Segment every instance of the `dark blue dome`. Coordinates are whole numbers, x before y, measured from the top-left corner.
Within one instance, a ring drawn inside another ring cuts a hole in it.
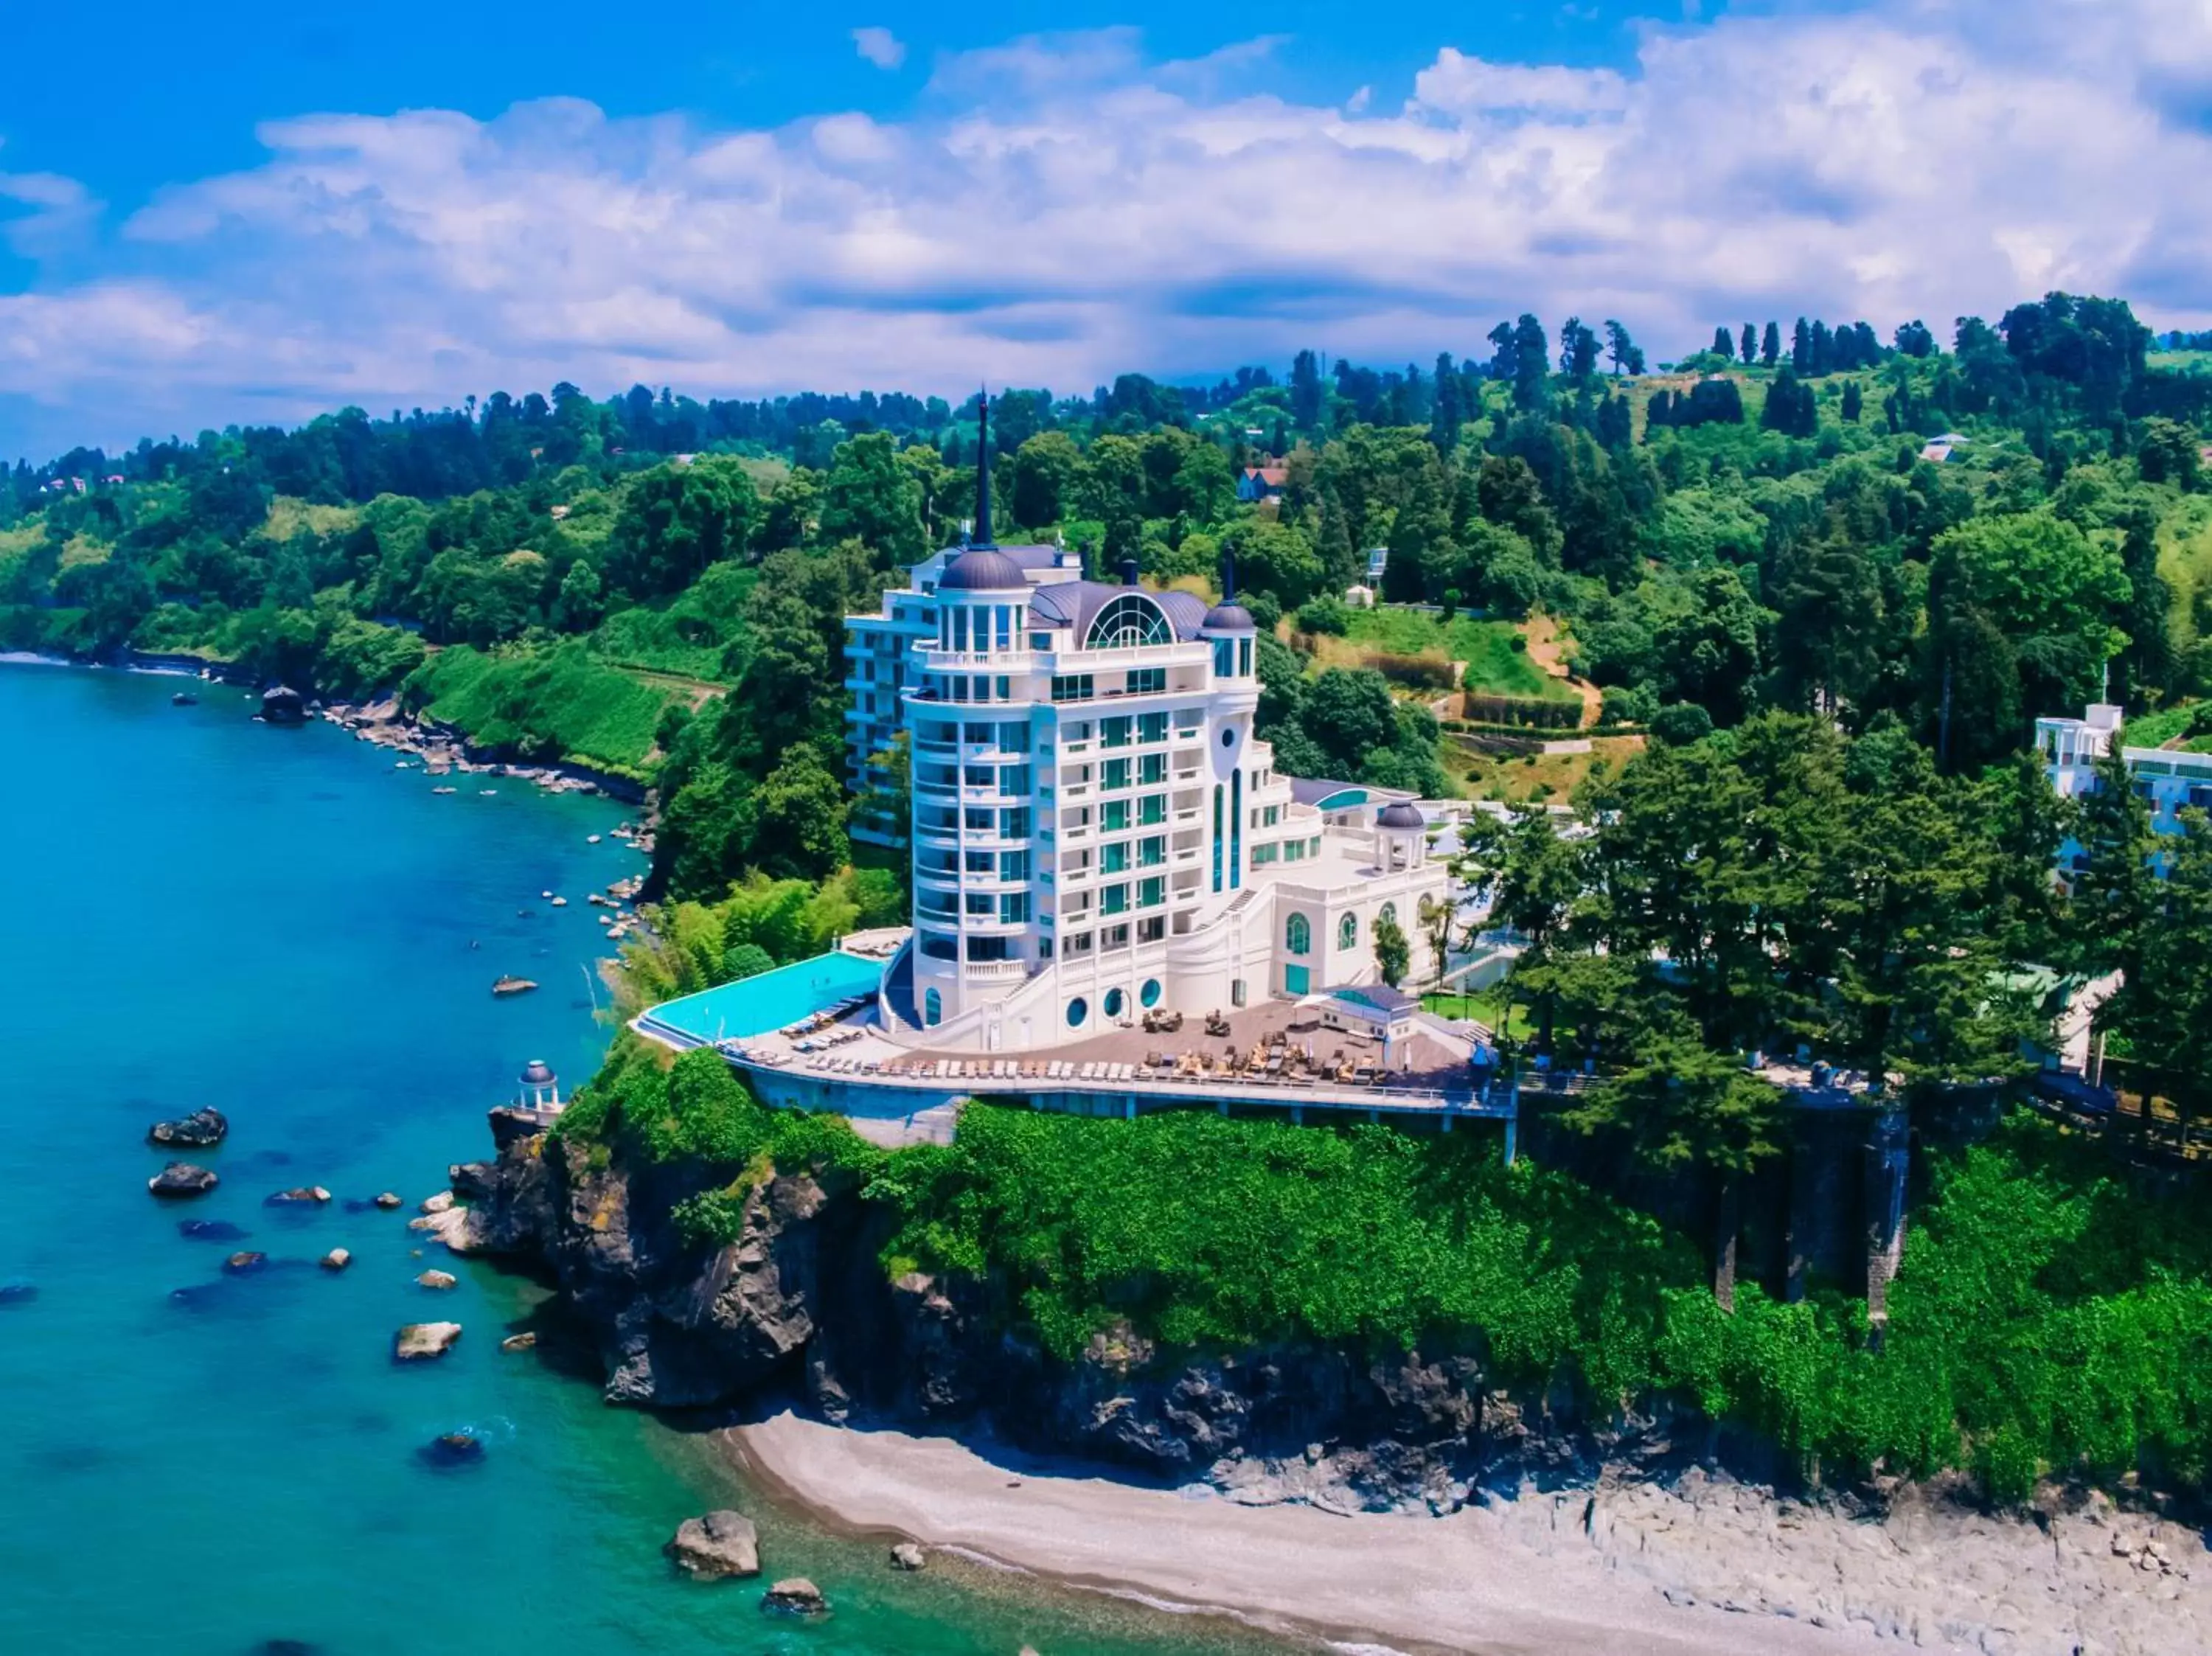
[[[1378,813],[1377,821],[1379,827],[1393,829],[1417,829],[1425,828],[1425,822],[1422,814],[1416,806],[1408,802],[1400,801],[1387,805]]]
[[[1255,622],[1247,610],[1232,602],[1226,602],[1209,609],[1200,625],[1202,632],[1249,633],[1255,631]]]
[[[1029,584],[1020,565],[997,549],[973,549],[964,551],[949,562],[939,583],[939,591],[987,591],[1025,590]]]

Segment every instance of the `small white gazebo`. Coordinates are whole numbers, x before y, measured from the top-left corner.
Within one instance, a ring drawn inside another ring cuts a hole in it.
[[[563,1107],[556,1074],[544,1060],[533,1059],[526,1065],[519,1077],[518,1108],[552,1113],[559,1112]]]

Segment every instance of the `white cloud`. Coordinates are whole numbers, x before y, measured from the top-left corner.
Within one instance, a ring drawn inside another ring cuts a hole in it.
[[[1273,92],[1265,40],[1179,64],[1150,64],[1132,30],[1036,38],[937,59],[921,112],[896,119],[832,109],[774,130],[702,131],[674,117],[618,121],[574,100],[521,105],[488,122],[447,112],[317,116],[266,125],[264,165],[169,190],[70,266],[108,274],[0,299],[0,388],[35,395],[89,440],[240,417],[295,418],[344,401],[380,409],[570,380],[603,392],[640,381],[715,395],[857,386],[957,389],[979,379],[1079,391],[1118,370],[1205,373],[1311,345],[1377,361],[1475,351],[1501,315],[1620,316],[1658,357],[1703,343],[1716,324],[1808,313],[1876,323],[1996,312],[2048,286],[2125,294],[2161,324],[2212,325],[2212,32],[2198,0],[1895,0],[1848,17],[1776,16],[1648,29],[1628,71],[1497,62],[1442,47],[1402,104],[1306,105]],[[40,214],[96,211],[59,179],[0,186]]]
[[[878,68],[888,70],[898,68],[904,61],[907,47],[887,27],[870,26],[855,28],[850,33],[857,51],[862,58]]]

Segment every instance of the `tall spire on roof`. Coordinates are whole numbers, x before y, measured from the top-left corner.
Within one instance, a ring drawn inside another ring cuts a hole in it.
[[[987,389],[979,391],[979,434],[976,507],[969,543],[974,548],[994,548],[992,526],[992,498],[990,477],[990,443],[988,428],[988,399]]]

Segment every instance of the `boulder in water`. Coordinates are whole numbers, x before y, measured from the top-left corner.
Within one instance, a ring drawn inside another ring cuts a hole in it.
[[[467,1431],[455,1431],[440,1435],[417,1451],[419,1457],[428,1464],[441,1470],[479,1464],[485,1457],[486,1450],[481,1440]]]
[[[299,692],[287,686],[278,684],[265,689],[261,695],[261,718],[270,724],[299,724],[306,718],[305,701]]]
[[[394,1360],[406,1362],[435,1359],[444,1356],[462,1334],[462,1325],[452,1322],[431,1322],[402,1325],[394,1338]]]
[[[185,1162],[171,1162],[147,1182],[149,1192],[158,1198],[174,1199],[198,1197],[214,1189],[219,1182],[217,1176],[212,1170]]]
[[[434,1290],[448,1290],[457,1287],[458,1278],[451,1273],[433,1269],[423,1271],[415,1279],[420,1287]]]
[[[663,1550],[679,1569],[696,1580],[706,1580],[753,1577],[760,1573],[757,1530],[752,1522],[734,1510],[723,1509],[685,1520]]]
[[[349,1250],[343,1247],[335,1247],[329,1251],[319,1261],[322,1269],[331,1271],[342,1271],[349,1265],[351,1259]]]
[[[264,1205],[274,1206],[295,1205],[318,1205],[327,1204],[331,1198],[331,1192],[324,1186],[295,1188],[274,1192],[264,1199]]]
[[[538,1343],[538,1335],[533,1331],[526,1331],[506,1337],[501,1343],[501,1350],[510,1353],[532,1350]]]
[[[890,1562],[893,1568],[904,1572],[918,1572],[925,1568],[926,1556],[919,1545],[911,1542],[902,1542],[893,1545],[890,1551]]]
[[[805,1578],[789,1578],[775,1582],[764,1595],[762,1602],[763,1610],[787,1614],[811,1617],[827,1614],[830,1606],[826,1598],[817,1586]]]
[[[227,1274],[241,1275],[258,1271],[267,1265],[266,1253],[256,1251],[240,1251],[233,1253],[225,1259],[223,1269]]]
[[[228,1132],[227,1119],[222,1113],[211,1107],[204,1107],[179,1119],[154,1123],[148,1131],[148,1141],[156,1144],[204,1149],[222,1143]]]
[[[395,1210],[403,1205],[403,1200],[396,1192],[386,1192],[379,1194],[374,1199],[374,1206],[380,1210]]]
[[[455,1205],[455,1198],[451,1191],[441,1191],[425,1199],[420,1205],[419,1211],[424,1215],[436,1215],[447,1211]]]
[[[0,1307],[27,1304],[38,1297],[39,1289],[34,1284],[20,1280],[0,1283]]]
[[[224,1242],[242,1240],[250,1233],[230,1221],[193,1219],[179,1222],[178,1229],[185,1239],[215,1242]]]

